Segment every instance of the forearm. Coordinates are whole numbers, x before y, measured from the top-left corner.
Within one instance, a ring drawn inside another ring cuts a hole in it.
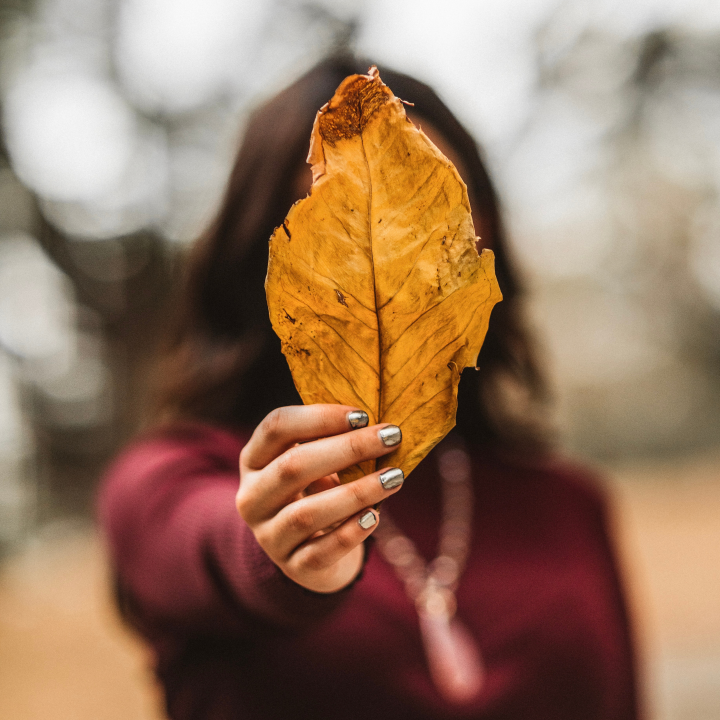
[[[259,546],[253,534],[237,513],[234,500],[237,482],[231,475],[206,474],[182,475],[166,479],[156,476],[132,487],[116,482],[106,488],[101,499],[101,519],[108,537],[113,562],[120,584],[146,622],[184,626],[188,629],[227,633],[250,634],[271,626],[282,628],[300,627],[318,620],[330,613],[340,604],[347,591],[325,595],[308,591],[286,578]]]

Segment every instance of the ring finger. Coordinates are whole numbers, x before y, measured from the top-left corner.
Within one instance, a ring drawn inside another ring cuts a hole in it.
[[[287,562],[288,568],[299,573],[304,573],[308,571],[321,571],[339,562],[368,537],[376,529],[378,522],[378,512],[370,509],[365,509],[347,519],[335,529],[328,533],[311,539],[301,545],[290,557]]]
[[[377,503],[398,491],[402,485],[404,478],[402,471],[397,468],[386,468],[347,484],[338,486],[298,500],[284,507],[268,524],[274,526],[270,532],[276,539],[275,553],[281,557],[289,557],[297,547],[317,533],[347,519],[350,516]]]

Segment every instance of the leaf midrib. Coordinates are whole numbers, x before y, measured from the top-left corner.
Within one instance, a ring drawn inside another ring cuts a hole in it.
[[[379,306],[377,290],[375,264],[375,253],[373,233],[373,219],[372,215],[373,197],[372,176],[368,159],[367,153],[365,149],[363,133],[361,131],[360,136],[361,145],[368,176],[368,229],[370,250],[371,273],[373,288],[374,304],[374,308],[376,316],[378,338],[377,336],[378,357],[377,372],[378,382],[377,405],[375,416],[378,423],[382,421],[380,415],[382,407],[383,382],[382,377],[382,349]],[[375,461],[376,467],[378,461]]]

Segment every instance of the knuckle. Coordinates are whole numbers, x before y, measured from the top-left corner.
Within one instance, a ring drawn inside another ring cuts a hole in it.
[[[347,552],[353,549],[357,542],[350,534],[339,531],[335,533],[335,538],[334,538],[336,546],[343,552]]]
[[[357,506],[364,507],[373,504],[374,500],[375,500],[367,483],[358,480],[354,482],[348,483],[347,487],[352,496],[354,502]]]
[[[365,450],[361,434],[357,432],[355,433],[350,433],[346,435],[346,441],[350,455],[355,459],[359,459],[364,457]]]
[[[330,431],[337,423],[336,413],[337,413],[336,407],[331,405],[321,405],[318,409],[318,417],[322,431]]]
[[[242,488],[239,489],[236,495],[236,507],[239,514],[243,519],[247,519],[251,513],[251,506],[252,504],[247,492]]]
[[[248,443],[241,449],[239,456],[239,464],[240,482],[242,483],[246,476],[261,468],[257,464],[253,457],[257,453],[258,447],[258,434],[256,430]]]
[[[296,452],[289,450],[277,459],[276,463],[276,467],[278,478],[283,482],[291,482],[297,478],[301,471],[301,464]]]
[[[267,415],[262,422],[262,429],[265,436],[268,441],[275,441],[280,437],[285,418],[285,413],[284,408],[276,408]]]
[[[315,519],[311,509],[302,503],[296,503],[288,508],[286,521],[288,529],[295,532],[303,534],[308,534],[313,531]]]
[[[271,522],[264,522],[253,528],[252,529],[253,533],[258,544],[275,564],[281,567],[285,564],[287,557],[283,552],[279,544],[277,531]]]
[[[317,572],[326,569],[330,564],[324,554],[313,548],[313,549],[303,553],[302,557],[298,558],[298,562],[300,569],[309,572]]]

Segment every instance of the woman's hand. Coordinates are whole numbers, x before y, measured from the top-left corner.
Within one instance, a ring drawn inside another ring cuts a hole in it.
[[[290,578],[304,587],[319,592],[334,592],[349,584],[361,570],[364,552],[362,543],[377,526],[378,514],[372,507],[399,489],[404,478],[401,469],[386,468],[344,485],[339,484],[337,472],[358,463],[383,456],[401,441],[401,431],[396,426],[385,424],[367,427],[368,418],[365,413],[348,406],[318,405],[284,407],[271,412],[259,425],[240,454],[240,486],[237,496],[238,512],[252,530],[258,542],[275,564]]]

